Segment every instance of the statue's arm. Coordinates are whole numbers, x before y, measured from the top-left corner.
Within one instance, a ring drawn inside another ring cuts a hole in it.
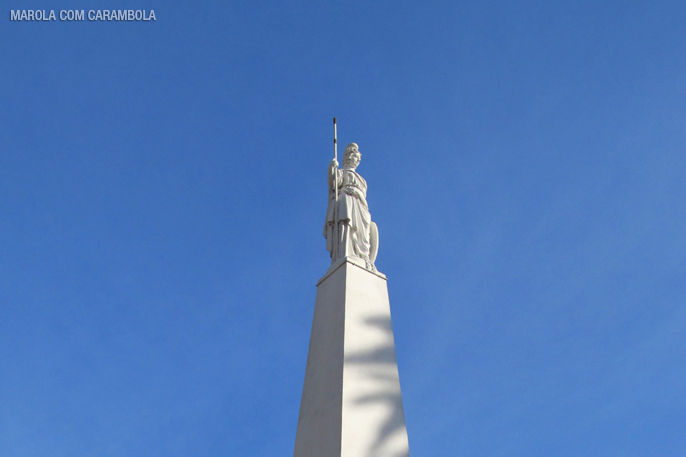
[[[329,163],[328,174],[328,182],[329,188],[332,192],[339,184],[339,179],[340,179],[338,167],[338,163],[335,158]]]

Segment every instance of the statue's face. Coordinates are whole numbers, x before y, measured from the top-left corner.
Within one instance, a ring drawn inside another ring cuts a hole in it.
[[[343,168],[356,169],[359,164],[361,160],[361,154],[355,150],[346,151],[343,162]]]

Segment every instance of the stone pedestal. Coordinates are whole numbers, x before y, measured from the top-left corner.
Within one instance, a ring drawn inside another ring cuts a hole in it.
[[[365,270],[363,261],[353,257],[347,257],[334,264],[318,283],[313,323],[295,445],[294,457],[409,457],[409,450],[398,375],[386,280],[385,275]]]

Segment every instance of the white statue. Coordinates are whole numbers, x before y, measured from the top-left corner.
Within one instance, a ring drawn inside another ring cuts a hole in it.
[[[327,240],[327,249],[331,255],[332,263],[339,259],[350,256],[355,256],[364,260],[367,269],[376,271],[374,264],[378,250],[378,230],[376,225],[371,219],[366,200],[367,183],[356,170],[361,160],[361,154],[357,144],[351,142],[344,151],[343,168],[338,170],[338,161],[334,158],[329,165],[328,173],[329,199],[324,230],[324,235]]]

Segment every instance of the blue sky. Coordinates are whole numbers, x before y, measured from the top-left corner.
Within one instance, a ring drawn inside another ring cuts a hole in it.
[[[4,1],[0,42],[0,456],[269,456],[292,455],[317,282],[330,263],[322,232],[326,202],[326,167],[331,158],[331,117],[338,117],[340,143],[359,143],[371,214],[380,230],[379,270],[387,275],[410,448],[413,456],[682,456],[686,454],[686,50],[685,2],[284,2]],[[9,9],[154,9],[155,22],[10,22]]]

